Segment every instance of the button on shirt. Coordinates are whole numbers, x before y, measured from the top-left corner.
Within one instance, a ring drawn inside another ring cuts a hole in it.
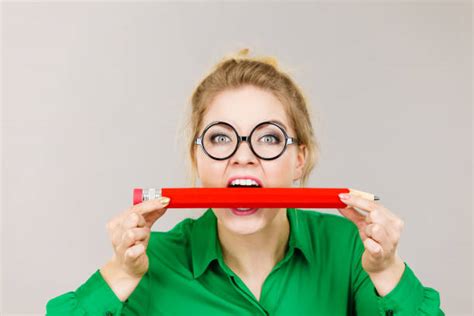
[[[212,210],[208,210],[197,219],[186,218],[168,232],[152,232],[147,250],[150,262],[149,269],[136,288],[125,302],[120,301],[102,277],[100,270],[95,271],[87,281],[74,291],[68,292],[50,300],[46,305],[47,315],[276,315],[382,315],[445,315],[440,308],[440,294],[432,288],[424,287],[407,264],[399,282],[393,290],[383,297],[379,296],[368,275],[361,265],[361,256],[365,249],[356,226],[345,217],[316,211],[288,208],[286,211],[290,226],[290,235],[284,257],[273,268],[262,285],[260,299],[256,298],[239,276],[230,269],[223,260],[222,251],[217,232],[217,219]]]

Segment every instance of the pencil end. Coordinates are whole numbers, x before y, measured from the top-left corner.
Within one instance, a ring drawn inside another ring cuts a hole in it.
[[[376,201],[381,199],[377,196],[374,196],[374,200],[376,200]]]

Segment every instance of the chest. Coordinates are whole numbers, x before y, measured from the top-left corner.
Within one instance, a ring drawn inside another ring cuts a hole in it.
[[[242,281],[248,289],[255,297],[258,302],[259,302],[262,289],[262,287],[266,277],[249,277],[245,278],[240,277]]]

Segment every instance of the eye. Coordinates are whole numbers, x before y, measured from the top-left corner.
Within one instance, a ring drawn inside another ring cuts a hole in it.
[[[264,140],[263,142],[266,143],[276,143],[276,144],[280,143],[280,138],[278,136],[274,135],[271,135],[269,134],[262,137],[260,138]]]
[[[225,135],[221,134],[215,134],[211,136],[211,139],[213,143],[221,143],[230,141],[229,137]]]

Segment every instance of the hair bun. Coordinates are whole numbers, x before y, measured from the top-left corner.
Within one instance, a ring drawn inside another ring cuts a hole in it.
[[[241,49],[237,54],[239,56],[248,56],[249,52],[249,48],[243,48],[245,49]]]
[[[254,57],[254,58],[249,57],[250,48],[244,48],[240,50],[239,50],[237,54],[237,58],[250,59],[273,66],[274,68],[278,68],[278,61],[275,57],[269,56]]]

